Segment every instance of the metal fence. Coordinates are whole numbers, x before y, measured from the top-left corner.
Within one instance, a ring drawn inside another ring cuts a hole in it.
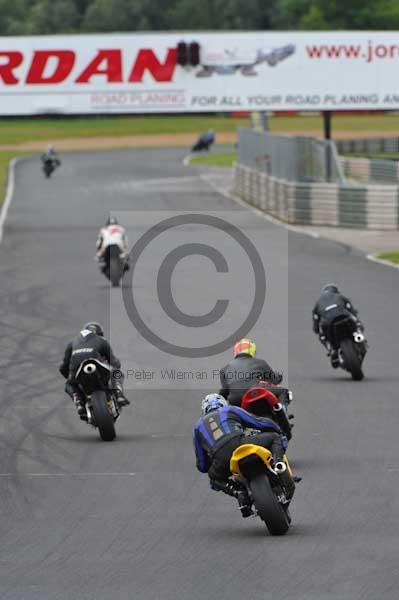
[[[325,141],[303,136],[284,136],[272,134],[268,132],[259,132],[241,127],[238,132],[238,148],[239,164],[258,170],[279,179],[302,182],[344,182],[344,176],[335,146],[332,141]]]

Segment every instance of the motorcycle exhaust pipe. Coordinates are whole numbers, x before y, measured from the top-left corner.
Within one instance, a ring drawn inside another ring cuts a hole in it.
[[[357,333],[354,333],[354,340],[357,344],[358,343],[364,342],[365,338],[363,334],[359,332],[355,332]]]
[[[277,474],[280,475],[286,472],[287,468],[285,462],[281,461],[276,463],[274,469]]]
[[[83,369],[84,373],[89,375],[93,374],[96,370],[96,365],[92,363],[88,363],[90,364],[85,365]]]

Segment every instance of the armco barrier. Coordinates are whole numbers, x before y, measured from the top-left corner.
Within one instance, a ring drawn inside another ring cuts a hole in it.
[[[362,229],[373,229],[394,230],[399,228],[399,187],[395,185],[375,185],[355,186],[325,183],[304,183],[290,182],[275,178],[251,168],[239,164],[234,167],[234,190],[237,196],[252,205],[281,220],[293,224],[338,226]]]
[[[361,152],[359,153],[376,152],[399,152],[399,137],[381,137],[377,138],[363,138],[343,140],[335,140],[335,144],[339,154],[354,153]]]
[[[388,184],[399,184],[399,162],[392,160],[377,159],[357,158],[350,158],[341,156],[340,159],[342,170],[346,178],[364,182]]]

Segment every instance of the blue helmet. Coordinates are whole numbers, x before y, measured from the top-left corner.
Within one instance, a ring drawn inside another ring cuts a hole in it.
[[[201,407],[201,413],[203,416],[214,410],[224,407],[229,405],[227,401],[221,394],[213,393],[208,395],[202,400]]]

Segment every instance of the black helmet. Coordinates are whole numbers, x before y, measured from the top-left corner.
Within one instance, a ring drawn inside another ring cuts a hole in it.
[[[112,225],[117,225],[118,223],[118,221],[116,217],[111,216],[107,218],[106,224],[107,226]]]
[[[84,325],[84,329],[88,330],[94,333],[99,336],[103,336],[104,334],[102,326],[99,323],[95,322],[89,322]]]
[[[331,293],[339,293],[338,287],[334,284],[326,284],[322,289],[322,293],[330,292]]]

